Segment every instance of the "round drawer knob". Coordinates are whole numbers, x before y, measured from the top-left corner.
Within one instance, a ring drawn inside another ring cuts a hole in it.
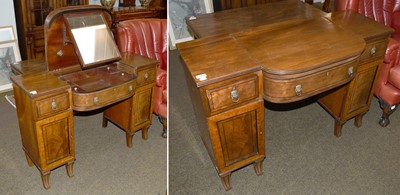
[[[52,101],[51,106],[53,110],[56,110],[57,108],[57,104],[55,100],[56,99],[52,99]]]
[[[131,84],[128,88],[128,91],[131,92],[133,91],[133,88]]]
[[[149,74],[146,72],[144,75],[144,79],[147,81],[148,80]]]
[[[93,101],[96,105],[99,101],[99,98],[98,97],[95,97],[94,96]]]
[[[376,48],[377,47],[373,46],[370,51],[370,55],[373,56],[376,54]]]
[[[301,96],[302,94],[302,86],[300,85],[296,85],[295,88],[295,92],[297,96]]]
[[[239,94],[236,88],[237,87],[233,87],[231,92],[230,93],[232,101],[237,102],[238,102],[240,98],[239,99]]]
[[[352,66],[348,68],[348,73],[349,77],[352,77],[354,72],[353,67]]]

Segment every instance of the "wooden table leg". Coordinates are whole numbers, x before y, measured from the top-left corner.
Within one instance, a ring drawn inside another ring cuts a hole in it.
[[[33,166],[33,162],[27,154],[25,152],[26,159],[29,167],[32,167]]]
[[[142,128],[142,138],[143,140],[147,140],[148,138],[148,130],[150,126],[149,126]]]
[[[345,122],[340,122],[342,121],[335,120],[334,134],[336,137],[340,137],[342,134],[342,128]]]
[[[41,176],[43,185],[46,190],[50,188],[49,177],[50,179],[50,171],[45,171],[47,172],[41,172]]]
[[[257,176],[259,176],[263,174],[263,163],[264,159],[260,159],[260,160],[255,161],[254,166],[253,164],[254,168],[255,172],[256,172]]]
[[[354,125],[358,128],[361,127],[362,123],[362,120],[363,116],[367,113],[365,112],[363,113],[362,113],[356,116],[354,121]]]
[[[74,162],[70,162],[72,163],[67,163],[66,166],[67,175],[70,177],[73,177],[74,176],[73,172],[73,168]]]
[[[102,127],[104,128],[108,126],[108,120],[104,115],[103,113]]]
[[[231,189],[232,188],[231,185],[231,172],[227,173],[223,175],[220,175],[221,180],[225,190],[227,191]]]
[[[132,143],[133,137],[135,133],[134,132],[132,133],[127,131],[126,134],[126,140],[127,146],[128,148],[132,148],[133,144]]]

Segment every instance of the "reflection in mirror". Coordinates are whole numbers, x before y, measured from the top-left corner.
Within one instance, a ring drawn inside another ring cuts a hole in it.
[[[120,58],[119,52],[116,46],[110,31],[103,18],[101,14],[97,14],[95,15],[70,15],[66,17],[71,29],[72,34],[74,38],[76,45],[85,66],[89,64],[95,64],[96,62],[107,61],[112,61]]]

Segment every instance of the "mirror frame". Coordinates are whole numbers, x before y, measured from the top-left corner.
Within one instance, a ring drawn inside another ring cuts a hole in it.
[[[97,66],[117,61],[121,60],[121,55],[117,46],[114,40],[113,34],[107,24],[102,12],[100,11],[93,11],[89,12],[82,12],[72,13],[74,12],[65,13],[64,16],[65,24],[68,30],[68,34],[75,49],[75,51],[77,55],[82,68],[94,67]],[[100,16],[105,26],[107,33],[109,37],[112,41],[112,44],[117,55],[117,56],[102,60],[89,63],[85,63],[82,54],[74,36],[72,32],[72,29],[68,20],[68,18],[86,16],[96,16],[96,14]]]

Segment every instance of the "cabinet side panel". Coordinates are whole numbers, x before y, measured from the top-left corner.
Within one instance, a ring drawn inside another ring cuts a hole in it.
[[[36,133],[35,129],[34,120],[32,114],[35,111],[32,111],[33,106],[32,105],[32,100],[22,91],[20,87],[14,84],[13,87],[16,104],[17,114],[18,118],[19,126],[23,148],[27,155],[35,162],[39,162],[39,155],[38,144],[36,138]]]
[[[111,121],[117,125],[121,128],[125,130],[127,130],[129,127],[129,121],[131,113],[131,110],[132,98],[128,98],[128,99],[121,102],[115,104],[111,106],[104,111],[104,117]]]
[[[188,70],[185,65],[183,66],[184,70],[187,84],[195,116],[196,116],[196,120],[202,141],[205,146],[210,157],[215,166],[217,165],[216,160],[215,154],[214,154],[209,132],[208,128],[206,116],[206,113],[204,109],[202,100],[200,92],[200,90],[196,85],[194,81],[191,77],[191,73]]]
[[[343,105],[348,88],[348,85],[345,85],[338,88],[333,89],[319,96],[318,103],[326,109],[330,114],[336,118],[341,116],[342,108],[343,110]]]

